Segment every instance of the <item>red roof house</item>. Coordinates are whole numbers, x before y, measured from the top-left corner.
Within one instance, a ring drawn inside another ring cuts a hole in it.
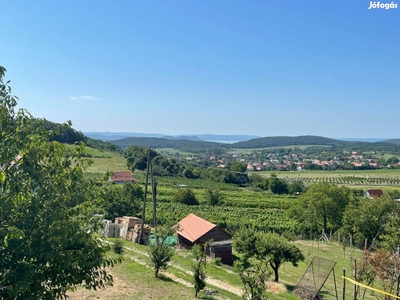
[[[374,190],[370,189],[365,192],[364,197],[366,197],[370,199],[377,198],[381,198],[379,197],[383,196],[383,191],[380,189],[378,189]]]
[[[212,239],[213,242],[207,251],[211,256],[220,257],[222,262],[228,264],[233,264],[232,253],[232,236],[217,225],[203,219],[192,213],[191,213],[180,221],[175,226],[178,237],[178,246],[186,248],[190,248],[195,244],[203,244]]]
[[[113,176],[109,179],[114,183],[118,183],[133,182],[137,182],[137,180],[132,177],[132,173],[129,171],[125,171],[121,172],[114,172]]]

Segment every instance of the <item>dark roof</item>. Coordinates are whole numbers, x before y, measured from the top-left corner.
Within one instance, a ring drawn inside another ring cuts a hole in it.
[[[195,242],[197,240],[205,234],[217,226],[216,225],[201,218],[192,213],[191,213],[180,221],[177,225],[178,227],[177,233],[185,238],[191,242]]]
[[[132,173],[129,171],[126,171],[122,172],[114,172],[113,176],[111,177],[111,181],[115,182],[116,181],[134,181],[133,176],[132,178]]]

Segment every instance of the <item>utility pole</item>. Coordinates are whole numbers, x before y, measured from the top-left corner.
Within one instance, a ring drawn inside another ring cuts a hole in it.
[[[152,195],[153,213],[153,224],[155,231],[156,229],[156,199],[157,179],[154,177],[153,176],[152,163],[150,166],[150,170],[152,186]]]
[[[147,189],[148,185],[148,181],[149,171],[151,163],[150,158],[151,147],[148,148],[147,163],[146,174],[145,185],[143,203],[142,215],[141,222],[141,226],[139,236],[139,244],[142,244],[142,239],[144,223],[146,206]]]

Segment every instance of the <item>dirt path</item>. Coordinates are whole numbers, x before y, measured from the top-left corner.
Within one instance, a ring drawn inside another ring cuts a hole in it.
[[[210,285],[227,291],[237,295],[241,296],[243,293],[242,289],[238,288],[220,280],[214,279],[213,278],[208,276],[206,279],[206,283]],[[168,272],[162,272],[162,274],[168,277],[177,282],[179,282],[189,287],[193,287],[193,284],[190,283],[182,279],[178,278],[174,275]],[[171,266],[187,274],[192,276],[193,272],[187,270],[179,266],[172,263],[170,263]],[[126,247],[124,247],[125,249],[147,257],[149,256],[148,253],[132,248]],[[131,256],[129,256],[129,258],[142,265],[147,266],[147,263],[138,259],[138,258]]]

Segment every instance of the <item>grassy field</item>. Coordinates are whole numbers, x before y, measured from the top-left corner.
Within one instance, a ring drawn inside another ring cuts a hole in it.
[[[70,299],[137,299],[141,300],[150,299],[195,299],[191,271],[191,264],[193,257],[189,250],[177,250],[169,268],[161,273],[160,278],[155,278],[153,270],[149,267],[149,260],[146,246],[139,245],[124,241],[125,246],[124,259],[123,263],[110,270],[114,277],[115,286],[102,291],[89,291],[81,289],[69,294]],[[342,271],[346,269],[346,276],[352,278],[352,267],[355,259],[359,258],[363,253],[359,250],[348,248],[344,249],[336,243],[317,243],[317,241],[295,241],[295,243],[301,250],[306,258],[305,262],[301,262],[297,268],[288,263],[280,267],[280,284],[269,286],[268,300],[300,299],[291,293],[307,269],[308,264],[315,255],[336,262],[335,269],[336,288],[339,299],[343,299],[343,286]],[[207,282],[206,289],[200,293],[200,299],[241,299],[242,283],[234,267],[216,264],[214,259],[208,257],[206,266]],[[333,273],[331,273],[320,293],[323,299],[336,299],[335,287]],[[347,281],[345,299],[352,299],[354,286]],[[382,295],[376,292],[367,291],[365,299],[383,299]]]
[[[172,148],[157,148],[156,151],[162,154],[165,154],[169,156],[176,156],[178,154],[180,156],[187,156],[191,157],[193,154],[194,153],[187,152],[180,150],[179,150]]]
[[[92,160],[92,165],[85,171],[89,173],[99,174],[103,174],[108,171],[114,172],[117,171],[124,171],[128,170],[125,159],[123,154],[122,154],[94,149],[89,147],[85,147],[85,152],[88,159]],[[66,145],[67,149],[71,149],[75,146],[71,145]]]

